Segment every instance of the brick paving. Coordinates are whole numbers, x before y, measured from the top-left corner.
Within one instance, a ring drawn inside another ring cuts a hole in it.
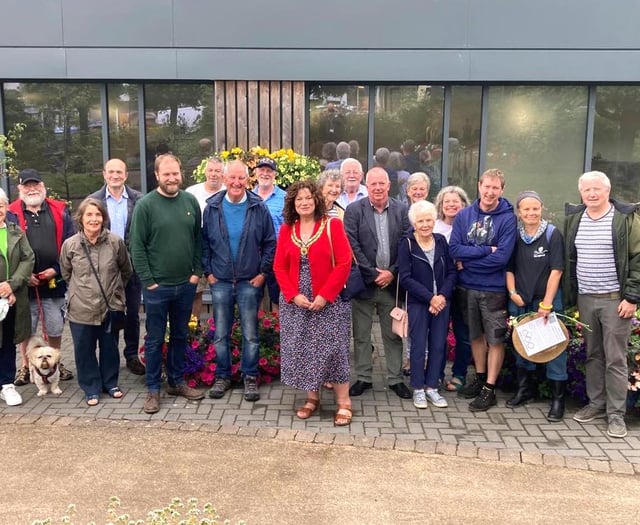
[[[500,461],[640,475],[640,418],[627,416],[628,436],[622,440],[606,436],[606,420],[600,419],[588,424],[577,423],[570,418],[578,406],[568,404],[565,419],[558,423],[549,423],[545,418],[547,402],[536,402],[515,410],[504,407],[509,394],[498,392],[498,405],[487,412],[473,413],[468,410],[468,400],[457,398],[455,393],[443,393],[449,404],[448,409],[416,409],[410,400],[402,400],[387,388],[384,373],[384,358],[377,322],[373,330],[374,343],[377,349],[374,367],[373,389],[352,400],[354,418],[351,427],[333,427],[334,405],[332,392],[323,390],[320,409],[306,421],[296,419],[293,409],[304,401],[304,394],[275,383],[260,386],[261,400],[255,403],[244,402],[241,389],[231,389],[223,399],[192,402],[161,393],[161,411],[153,416],[141,411],[146,394],[143,377],[131,374],[122,364],[120,385],[126,395],[119,401],[102,396],[98,407],[88,407],[75,379],[61,384],[63,395],[37,398],[34,384],[18,388],[25,402],[16,408],[0,403],[0,424],[87,425],[151,426],[182,431],[203,431],[280,440],[397,450]],[[74,370],[71,340],[67,328],[63,337],[63,363]]]

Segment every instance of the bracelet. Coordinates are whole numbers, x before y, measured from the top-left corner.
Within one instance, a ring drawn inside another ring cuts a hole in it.
[[[542,301],[540,302],[539,303],[539,308],[545,310],[550,311],[553,309],[553,305],[545,305]]]
[[[514,290],[509,290],[509,295],[510,297],[516,294],[517,294],[517,290],[513,289]]]

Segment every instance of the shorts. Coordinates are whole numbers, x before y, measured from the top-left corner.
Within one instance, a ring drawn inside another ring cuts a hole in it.
[[[455,298],[469,330],[469,337],[471,341],[484,335],[488,344],[504,344],[507,331],[507,297],[505,292],[495,292],[475,290],[457,287]]]
[[[196,290],[195,294],[202,293],[209,289],[209,284],[206,277],[200,277],[200,278],[197,284]]]
[[[66,302],[65,298],[44,298],[40,300],[44,319],[44,323],[47,335],[53,337],[60,337],[63,332],[64,320],[63,309]],[[34,299],[30,301],[31,317],[31,326],[32,334],[36,334],[40,319],[40,315],[37,300]]]

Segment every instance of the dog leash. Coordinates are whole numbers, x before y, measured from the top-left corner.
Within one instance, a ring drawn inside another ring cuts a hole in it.
[[[49,340],[48,335],[45,324],[44,315],[43,309],[39,292],[39,286],[34,286],[35,291],[36,301],[37,302],[39,319],[42,332],[44,341],[45,340],[48,344]]]

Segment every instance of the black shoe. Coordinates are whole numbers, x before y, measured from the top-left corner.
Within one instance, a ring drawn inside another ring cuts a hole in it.
[[[486,411],[491,407],[497,404],[496,398],[494,390],[487,387],[483,386],[480,393],[469,405],[469,410],[473,412],[480,411]]]
[[[390,390],[394,391],[399,398],[406,399],[410,399],[413,397],[411,392],[404,383],[396,383],[398,384],[389,385]]]
[[[126,359],[126,367],[132,374],[137,375],[145,375],[146,371],[145,366],[141,362],[137,356]]]
[[[536,389],[535,371],[530,371],[523,368],[517,368],[517,377],[518,389],[514,396],[505,403],[508,408],[515,408],[522,405],[535,398]]]
[[[350,387],[349,392],[349,396],[359,396],[363,394],[365,390],[368,390],[372,388],[372,383],[358,380]]]
[[[462,398],[469,399],[476,398],[480,393],[484,385],[484,381],[477,375],[476,375],[473,381],[462,386],[458,392],[457,396]]]

